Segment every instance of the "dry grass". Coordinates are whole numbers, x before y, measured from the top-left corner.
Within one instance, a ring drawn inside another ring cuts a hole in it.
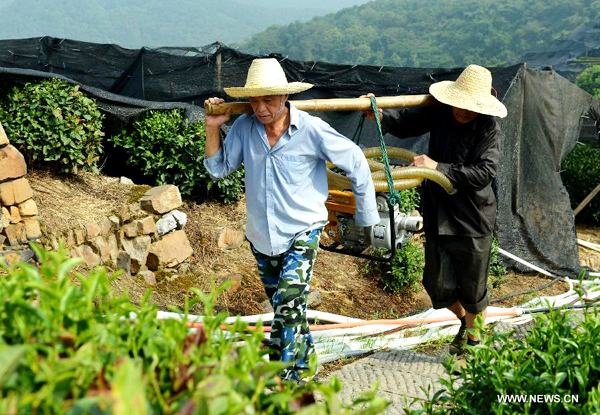
[[[117,209],[119,205],[127,202],[132,186],[121,185],[118,178],[111,178],[90,173],[82,172],[74,176],[56,176],[43,171],[34,171],[29,174],[28,178],[34,193],[34,199],[38,206],[40,222],[43,226],[44,235],[61,236],[70,229],[83,228],[91,224],[99,224],[103,218],[108,216]]]

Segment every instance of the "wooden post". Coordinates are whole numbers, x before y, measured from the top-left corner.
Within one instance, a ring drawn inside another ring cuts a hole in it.
[[[600,192],[600,184],[598,184],[594,189],[577,207],[574,211],[574,217]]]
[[[290,101],[297,109],[309,112],[340,111],[357,111],[368,110],[372,108],[370,98],[337,98],[333,99],[292,100]],[[394,108],[417,107],[439,105],[438,101],[429,94],[423,95],[411,95],[401,96],[379,97],[376,98],[378,108]],[[215,105],[211,104],[205,104],[205,113],[208,115],[222,115],[230,108],[233,114],[253,113],[249,102],[234,102]]]

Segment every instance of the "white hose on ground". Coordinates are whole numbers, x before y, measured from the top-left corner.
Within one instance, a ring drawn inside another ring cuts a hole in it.
[[[554,275],[547,271],[528,262],[518,257],[517,256],[506,251],[501,248],[498,248],[498,252],[522,264],[527,266],[532,269],[537,271],[543,274],[551,277],[555,277]]]
[[[577,239],[577,243],[580,245],[593,250],[600,252],[600,245],[587,241],[579,239]]]
[[[393,324],[380,324],[377,320],[371,324],[367,321],[314,310],[307,310],[307,318],[347,326],[343,328],[335,328],[324,330],[311,330],[320,364],[352,356],[360,355],[383,348],[410,349],[425,342],[442,337],[454,335],[458,330],[459,320],[447,309],[436,310],[428,309],[416,315],[403,319],[386,321]],[[540,297],[523,305],[517,309],[508,309],[500,307],[488,307],[488,316],[486,323],[502,320],[508,321],[512,324],[522,324],[532,319],[532,315],[521,315],[525,308],[541,302],[544,306],[548,304],[553,307],[581,303],[579,296],[573,286],[580,283],[577,279],[564,278],[569,285],[569,290],[565,293],[554,296]],[[258,315],[226,318],[225,323],[229,325],[238,319],[247,323],[267,322],[273,320],[273,313]],[[600,298],[600,280],[582,281],[588,302]],[[182,314],[160,311],[156,314],[158,319],[183,319]],[[188,322],[201,322],[204,316],[188,315]],[[427,321],[422,324],[414,324],[409,327],[404,327],[403,321]],[[265,332],[265,338],[269,338],[271,333]],[[395,328],[401,329],[384,335]],[[135,312],[130,317],[135,318]]]
[[[315,319],[321,322],[336,323],[351,323],[364,321],[364,320],[343,316],[331,313],[314,310],[307,310],[307,318],[311,320]],[[251,324],[256,324],[260,319],[263,323],[272,321],[275,313],[265,313],[265,314],[242,316],[235,316],[226,318],[224,323],[229,324],[233,323],[237,320]],[[161,320],[166,319],[183,319],[183,315],[173,312],[157,311],[157,319]],[[191,314],[188,314],[188,321],[193,322],[202,322],[205,317]],[[134,317],[135,319],[135,313],[133,313]]]

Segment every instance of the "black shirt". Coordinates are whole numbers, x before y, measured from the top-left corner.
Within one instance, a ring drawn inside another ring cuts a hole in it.
[[[495,225],[496,201],[491,185],[497,173],[500,153],[501,131],[498,123],[492,116],[480,115],[469,123],[456,125],[451,107],[444,105],[439,107],[419,108],[384,111],[382,126],[384,133],[388,132],[400,138],[412,137],[430,133],[428,156],[438,163],[437,170],[445,174],[452,182],[458,191],[453,195],[448,195],[444,189],[436,183],[426,180],[423,185],[422,202],[425,232],[431,234],[479,237],[491,234]]]

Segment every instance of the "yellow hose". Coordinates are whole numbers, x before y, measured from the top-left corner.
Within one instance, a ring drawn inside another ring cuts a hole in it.
[[[395,190],[406,190],[420,185],[424,179],[428,179],[437,183],[445,189],[447,193],[454,194],[456,190],[449,179],[442,173],[436,170],[424,167],[411,167],[392,168],[391,172]],[[370,159],[374,157],[381,157],[382,153],[381,148],[376,147],[363,150],[371,169],[373,182],[377,192],[389,192],[389,187],[383,163]],[[330,189],[341,190],[347,190],[351,189],[351,182],[349,178],[334,172],[329,169],[334,165],[327,163],[327,176]],[[411,162],[417,153],[402,148],[392,147],[386,148],[387,153],[390,158],[397,158]]]

